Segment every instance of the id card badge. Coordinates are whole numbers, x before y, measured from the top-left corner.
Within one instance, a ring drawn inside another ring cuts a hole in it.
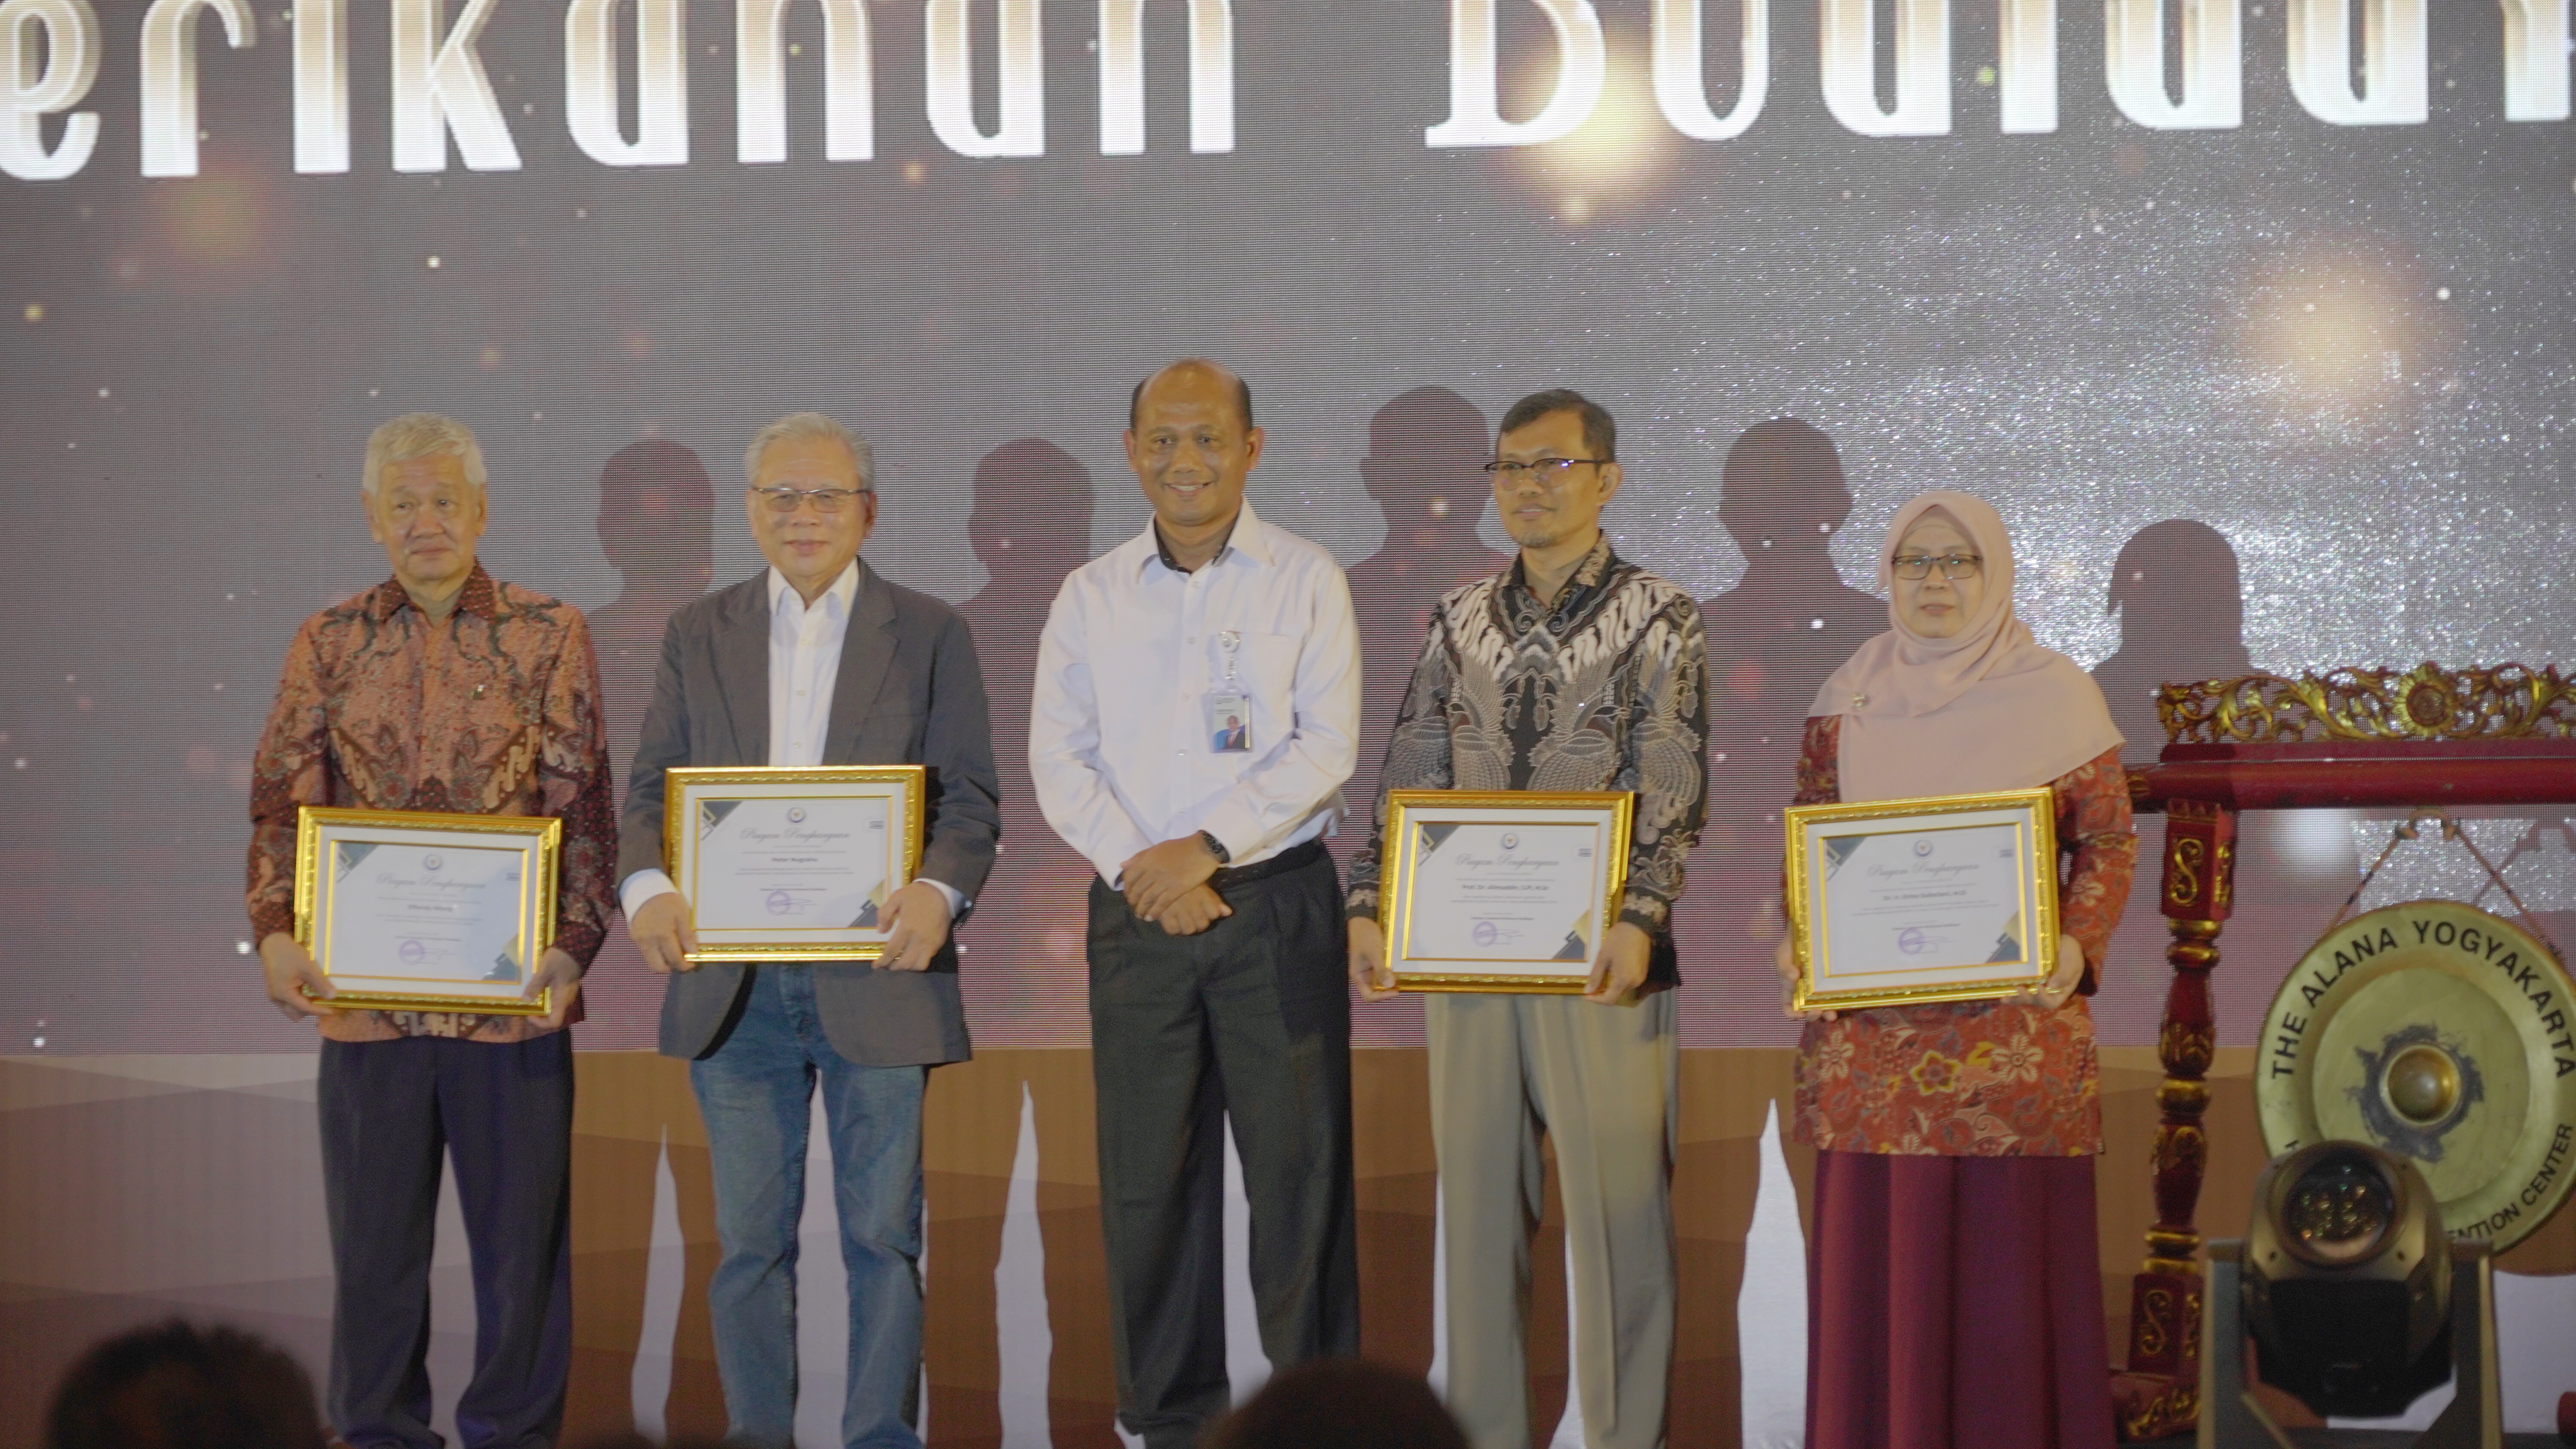
[[[1204,698],[1206,735],[1214,753],[1244,753],[1252,751],[1250,702],[1238,683],[1242,636],[1239,630],[1224,630],[1216,638],[1223,658],[1222,679]]]
[[[1251,752],[1251,715],[1248,698],[1240,692],[1221,688],[1204,697],[1206,731],[1213,751],[1219,753]]]

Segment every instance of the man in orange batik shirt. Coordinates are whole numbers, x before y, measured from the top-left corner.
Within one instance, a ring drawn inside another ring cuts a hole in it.
[[[415,413],[386,422],[370,437],[361,489],[371,531],[392,562],[392,578],[305,621],[291,647],[253,767],[247,901],[271,1000],[291,1019],[316,1018],[323,1037],[317,1087],[324,1178],[336,1281],[327,1414],[351,1449],[436,1449],[427,1374],[428,1282],[443,1153],[452,1157],[472,1257],[477,1313],[475,1368],[455,1416],[466,1449],[548,1449],[560,1431],[570,1348],[568,1193],[573,1077],[568,1025],[579,1018],[579,980],[603,938],[613,902],[611,780],[597,703],[597,670],[583,615],[563,602],[493,580],[474,560],[486,519],[484,460],[472,432],[447,417]],[[564,823],[554,939],[527,988],[555,992],[549,1016],[333,1009],[330,984],[291,932],[299,806],[559,817]]]

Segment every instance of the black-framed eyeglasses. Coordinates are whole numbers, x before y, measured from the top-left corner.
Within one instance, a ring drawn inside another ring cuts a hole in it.
[[[761,499],[771,513],[781,516],[792,516],[804,501],[811,500],[818,512],[827,515],[838,514],[856,498],[872,493],[873,489],[822,488],[802,490],[783,486],[750,489],[753,494]]]
[[[1544,483],[1553,483],[1566,477],[1569,470],[1578,465],[1600,465],[1615,461],[1610,459],[1545,457],[1526,461],[1495,460],[1482,465],[1482,471],[1501,481],[1515,481],[1524,477],[1533,477]]]
[[[1897,577],[1908,580],[1920,580],[1926,578],[1934,567],[1938,566],[1944,578],[1954,580],[1979,577],[1982,567],[1982,556],[1970,554],[1953,554],[1937,557],[1926,555],[1901,555],[1891,559],[1891,569]]]

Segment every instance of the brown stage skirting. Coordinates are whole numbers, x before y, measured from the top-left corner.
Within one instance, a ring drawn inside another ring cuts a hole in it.
[[[329,1285],[309,1056],[0,1056],[0,1446],[32,1443],[50,1386],[80,1347],[126,1324],[173,1313],[238,1322],[279,1338],[315,1367],[325,1361]],[[930,1426],[934,1446],[998,1444],[995,1266],[1025,1096],[1033,1103],[1053,1361],[1050,1414],[1055,1444],[1114,1446],[1086,1050],[993,1050],[934,1074],[928,1109]],[[713,1257],[704,1142],[682,1065],[641,1051],[581,1053],[574,1160],[576,1354],[567,1442],[628,1426],[634,1349],[642,1331],[658,1162],[667,1139],[689,1264],[666,1416],[671,1431],[714,1435],[723,1425],[701,1295]],[[1790,1051],[1715,1048],[1682,1053],[1681,1153],[1675,1190],[1682,1284],[1672,1443],[1724,1447],[1738,1442],[1737,1302],[1767,1103],[1788,1104]],[[1434,1179],[1421,1050],[1358,1051],[1354,1085],[1366,1351],[1417,1371],[1430,1365]],[[2151,1047],[2103,1049],[2107,1153],[2098,1160],[2106,1365],[2125,1347],[2128,1289],[2152,1215],[2146,1163],[2161,1075]],[[2238,1235],[2261,1152],[2250,1090],[2251,1048],[2223,1048],[2212,1074],[2211,1161],[2199,1219],[2210,1236]],[[1541,1422],[1553,1422],[1566,1394],[1562,1247],[1541,1241],[1530,1354]],[[2498,1262],[2514,1273],[2576,1273],[2576,1215],[2565,1213]],[[1785,1155],[1805,1208],[1813,1156],[1791,1145]],[[469,1291],[460,1262],[434,1274],[441,1295]]]

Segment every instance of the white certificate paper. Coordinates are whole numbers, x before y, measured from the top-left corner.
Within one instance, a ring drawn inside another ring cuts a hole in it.
[[[2017,825],[2008,823],[1923,831],[1907,835],[1827,835],[1822,842],[1826,937],[1846,968],[1881,975],[2020,960],[2024,951]]]
[[[1853,1008],[2000,995],[2045,979],[2054,965],[2056,921],[2052,796],[2044,789],[1985,796],[1799,808],[1789,811],[1803,1000],[1812,1006]]]
[[[1624,881],[1634,798],[1629,792],[1468,792],[1404,790],[1390,792],[1381,923],[1386,935],[1390,968],[1403,989],[1434,991],[1554,992],[1581,990],[1599,954]]]
[[[309,944],[343,1004],[358,1007],[522,1013],[544,1010],[546,1002],[525,994],[551,918],[555,821],[501,817],[443,829],[443,822],[463,817],[308,808],[298,845],[311,886],[299,885],[299,917],[309,922]]]
[[[698,931],[879,931],[878,912],[890,894],[895,862],[890,845],[893,802],[885,797],[816,797],[762,799],[710,799],[698,803],[700,839],[691,905]]]
[[[1497,964],[1568,963],[1588,972],[1598,932],[1598,859],[1605,832],[1601,824],[1587,821],[1562,824],[1416,823],[1406,956]]]
[[[527,967],[518,937],[523,855],[518,849],[409,845],[342,840],[334,842],[332,866],[335,876],[328,946],[340,975],[362,974],[445,985],[486,982],[518,989],[526,981]]]
[[[917,871],[925,837],[926,773],[921,766],[831,766],[803,768],[676,768],[666,772],[665,865],[689,905],[698,941],[692,960],[799,962],[869,960],[881,955],[888,933],[882,912]]]

